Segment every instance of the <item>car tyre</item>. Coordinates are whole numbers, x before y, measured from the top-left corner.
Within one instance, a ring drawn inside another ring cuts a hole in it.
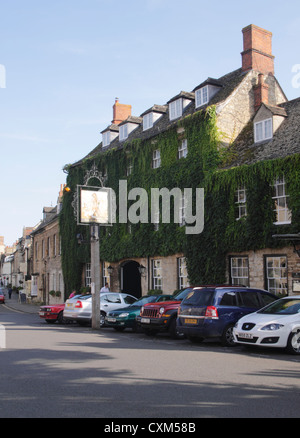
[[[299,329],[295,332],[291,332],[288,339],[287,346],[287,351],[292,354],[296,354],[299,355],[300,353],[300,329]]]
[[[236,342],[235,344],[234,339],[233,332],[234,324],[229,324],[224,330],[221,338],[221,342],[223,346],[227,347],[231,347],[236,346]]]
[[[101,311],[100,316],[100,327],[104,327],[105,323],[105,316],[106,316],[105,312]]]

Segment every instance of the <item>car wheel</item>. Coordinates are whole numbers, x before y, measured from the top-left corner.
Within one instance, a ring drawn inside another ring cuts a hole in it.
[[[100,316],[100,327],[103,327],[105,324],[105,316],[106,316],[105,312],[101,311]]]
[[[229,324],[224,330],[221,339],[222,345],[228,347],[236,346],[236,344],[234,341],[233,330],[234,326],[233,324]]]
[[[287,346],[287,351],[292,354],[300,354],[300,329],[299,329],[295,332],[291,332],[288,339]]]
[[[57,319],[59,325],[60,324],[64,324],[65,322],[63,315],[63,312],[60,312]]]

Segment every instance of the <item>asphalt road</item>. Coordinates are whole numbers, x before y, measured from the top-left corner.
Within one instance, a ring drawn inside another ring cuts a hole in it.
[[[18,313],[0,305],[0,334],[5,334],[6,348],[0,350],[0,418],[100,418],[104,419],[133,418],[179,419],[204,418],[299,418],[300,396],[300,358],[275,350],[249,350],[242,347],[226,348],[215,342],[207,342],[197,346],[186,340],[176,341],[160,335],[153,338],[127,331],[120,334],[107,327],[99,331],[75,325],[49,326],[37,315]]]

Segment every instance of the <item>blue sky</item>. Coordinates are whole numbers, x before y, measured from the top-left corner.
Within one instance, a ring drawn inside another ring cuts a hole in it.
[[[273,53],[275,57],[275,74],[289,99],[300,97],[300,88],[293,86],[293,66],[300,65],[300,2],[271,0],[244,2],[235,0],[210,2],[199,0],[69,0],[11,0],[0,5],[0,65],[6,68],[6,88],[0,88],[1,205],[0,234],[4,236],[6,245],[10,245],[22,235],[23,226],[35,226],[41,218],[43,206],[56,205],[60,184],[65,183],[64,165],[80,160],[101,141],[100,132],[112,121],[112,108],[116,96],[123,103],[132,105],[132,114],[137,116],[154,104],[164,104],[181,90],[190,91],[209,76],[217,78],[241,66],[242,28],[252,23],[273,32]]]

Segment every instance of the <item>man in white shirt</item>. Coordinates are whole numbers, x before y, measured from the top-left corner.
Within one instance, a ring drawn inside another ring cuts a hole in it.
[[[100,289],[100,293],[106,293],[110,292],[109,286],[108,283],[105,283],[105,286]]]

